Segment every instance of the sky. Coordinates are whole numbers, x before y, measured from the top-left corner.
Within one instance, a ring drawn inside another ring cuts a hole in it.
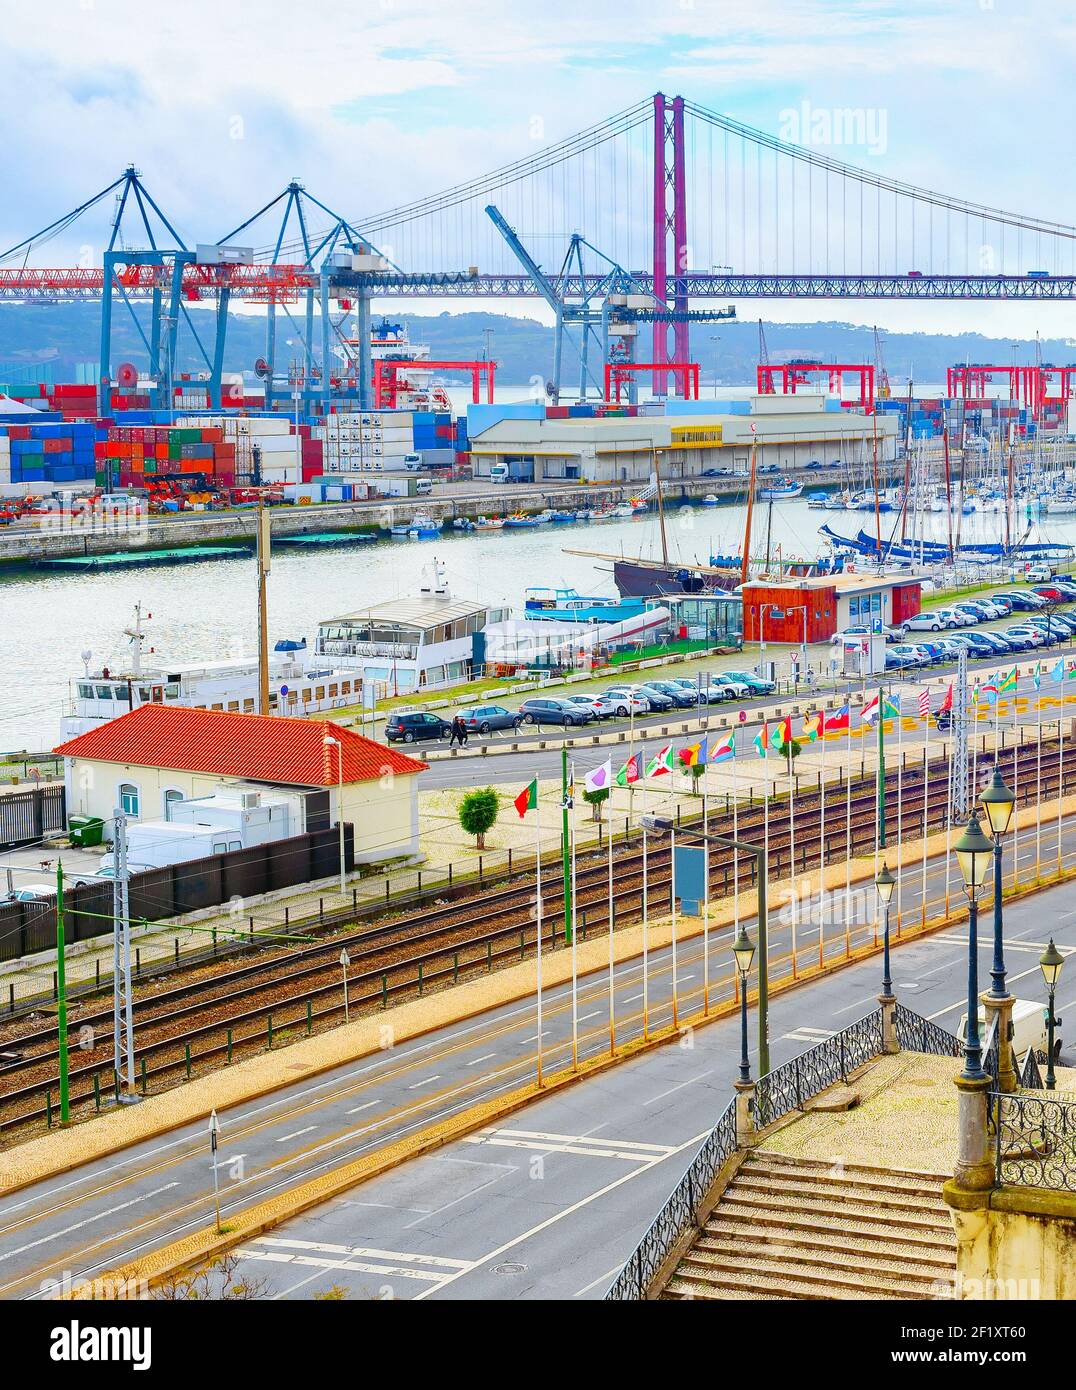
[[[559,140],[660,90],[684,96],[770,134],[823,145],[823,152],[883,175],[989,205],[1076,225],[1067,122],[1076,47],[1076,9],[1043,0],[751,0],[545,0],[541,7],[512,0],[366,0],[364,4],[184,0],[183,5],[136,7],[110,0],[5,1],[0,69],[6,197],[0,201],[0,243],[6,248],[95,193],[132,162],[189,244],[222,237],[295,177],[335,210],[354,220],[458,183]],[[1076,336],[1076,316],[1070,306],[819,304],[740,304],[741,316],[800,321],[841,317],[898,329]],[[32,255],[36,265],[99,259],[106,219],[96,212]],[[857,116],[843,135],[825,121],[842,110]],[[533,300],[503,308],[541,316]]]

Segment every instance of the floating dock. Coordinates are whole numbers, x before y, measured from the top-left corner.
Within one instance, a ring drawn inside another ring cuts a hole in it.
[[[275,548],[293,547],[304,549],[317,549],[347,546],[374,542],[377,538],[372,532],[330,532],[274,536],[273,543]]]
[[[59,570],[120,570],[133,567],[199,562],[204,560],[246,558],[252,554],[252,548],[248,546],[213,546],[209,545],[178,549],[149,550],[38,559],[33,562],[35,568]]]

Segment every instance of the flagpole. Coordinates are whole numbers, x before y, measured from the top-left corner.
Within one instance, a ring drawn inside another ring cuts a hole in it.
[[[793,766],[791,723],[788,727],[789,737],[786,745],[789,782],[789,821],[790,843],[790,886],[792,973],[792,978],[797,979],[797,901],[795,841]]]
[[[572,1064],[574,1071],[578,1066],[577,959],[577,911],[576,834],[574,796],[569,823],[570,840],[571,900],[570,904],[571,920],[571,968]],[[572,768],[572,783],[574,788],[574,762]]]
[[[1062,674],[1061,697],[1061,704],[1059,720],[1058,786],[1057,821],[1057,868],[1059,876],[1062,870],[1062,813],[1063,791],[1063,756],[1064,734],[1064,670]]]
[[[1041,663],[1037,670],[1038,677],[1036,684],[1037,729],[1036,780],[1036,883],[1041,879],[1041,852],[1042,818],[1041,793],[1042,783],[1042,708],[1041,685]]]
[[[851,793],[852,750],[851,743],[852,732],[851,725],[851,696],[848,703],[847,731],[846,802],[846,891],[844,917],[846,958],[850,953],[851,885],[851,852],[852,848],[851,833],[851,806],[852,802]]]
[[[954,760],[953,756],[954,746],[951,734],[947,752],[947,832],[945,838],[945,872],[944,895],[944,910],[947,918],[949,913],[950,897],[949,887],[950,883],[951,852],[954,785]]]
[[[926,917],[928,861],[927,848],[929,832],[929,823],[930,759],[929,750],[932,716],[928,709],[925,727],[923,777],[923,792],[924,804],[921,903],[921,924],[925,927]]]
[[[709,863],[708,822],[708,803],[707,782],[709,763],[707,763],[703,775],[703,835],[704,875],[702,908],[703,916],[703,938],[704,954],[703,963],[704,985],[703,989],[704,1003],[704,1015],[709,1013],[709,953],[708,930]]]
[[[1019,675],[1013,693],[1013,721],[1014,743],[1013,770],[1014,815],[1012,824],[1013,830],[1013,888],[1017,886],[1019,870],[1019,758],[1022,733],[1019,721],[1019,713],[1017,704],[1019,683]]]
[[[819,716],[820,720],[818,735],[821,742],[820,755],[820,810],[819,845],[819,967],[824,964],[824,870],[826,861],[825,850],[825,814],[826,780],[825,750],[826,746],[826,709],[824,704]]]
[[[536,919],[537,923],[536,972],[537,1014],[537,1086],[542,1087],[543,1027],[542,994],[542,955],[543,909],[541,867],[541,838],[540,807],[536,806]]]
[[[610,810],[608,841],[608,996],[610,1056],[615,1055],[615,1017],[614,994],[614,945],[613,941],[614,921],[613,872],[613,844],[612,815]],[[611,791],[610,793],[610,808],[612,808]]]
[[[643,887],[642,892],[642,933],[643,1037],[645,1042],[649,1039],[648,1022],[648,888],[648,838],[645,823],[642,834]]]
[[[733,840],[738,842],[738,789],[737,756],[735,751],[736,725],[733,729],[734,753],[732,761],[733,785]],[[738,860],[738,852],[734,846],[732,853],[733,879],[734,914],[734,939],[738,936],[739,930]],[[733,972],[734,982],[734,1003],[738,1002],[739,982],[739,970]]]
[[[902,696],[898,691],[897,700],[897,712],[896,716],[898,728],[897,747],[897,847],[898,863],[900,862],[902,839],[902,790],[903,758],[902,747],[903,721]],[[902,911],[902,892],[903,874],[898,871],[896,891],[896,934],[898,938],[901,933]]]
[[[670,838],[671,886],[671,985],[672,1027],[675,1032],[678,1027],[677,960],[677,911],[676,888],[676,839],[674,822],[671,829]]]

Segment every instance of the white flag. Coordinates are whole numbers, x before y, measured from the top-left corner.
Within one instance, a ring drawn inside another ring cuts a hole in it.
[[[585,775],[585,786],[587,791],[592,792],[610,789],[612,781],[611,758]]]

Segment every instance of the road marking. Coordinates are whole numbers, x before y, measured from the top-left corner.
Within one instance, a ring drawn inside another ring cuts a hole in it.
[[[568,1153],[585,1156],[622,1158],[631,1161],[649,1163],[658,1158],[667,1157],[671,1151],[670,1147],[631,1140],[602,1139],[591,1135],[570,1135],[523,1130],[489,1128],[477,1134],[464,1137],[465,1141],[474,1144],[520,1148],[532,1151],[538,1150],[550,1153]]]
[[[5,1260],[28,1251],[74,1232],[153,1198],[178,1186],[179,1182],[171,1182],[140,1196],[96,1214],[60,1230],[51,1233],[25,1245],[0,1251],[0,1260]]]
[[[440,1079],[440,1073],[432,1076],[427,1077],[408,1086],[407,1089],[416,1089],[422,1086],[431,1084]]]
[[[377,1104],[377,1100],[372,1100],[360,1105],[352,1108],[346,1111],[347,1114],[355,1114],[365,1110]]]
[[[700,1080],[703,1080],[710,1076],[710,1072],[705,1072],[698,1075],[676,1085],[643,1102],[644,1105],[650,1105],[656,1103],[660,1100]]]
[[[474,1066],[484,1061],[489,1060],[495,1057],[497,1053],[491,1052],[475,1059],[472,1061],[465,1064],[468,1066]]]
[[[313,1131],[318,1126],[314,1125],[310,1125],[302,1129],[277,1138],[275,1142],[280,1143],[284,1143]]]
[[[833,1037],[834,1033],[830,1030],[823,1030],[811,1027],[804,1026],[779,1036],[784,1040],[790,1040],[813,1043],[827,1040]]]
[[[257,1237],[255,1243],[295,1251],[346,1255],[385,1260],[399,1261],[448,1269],[464,1269],[470,1267],[470,1261],[406,1252],[394,1251],[377,1248],[301,1240],[290,1238],[270,1236]]]

